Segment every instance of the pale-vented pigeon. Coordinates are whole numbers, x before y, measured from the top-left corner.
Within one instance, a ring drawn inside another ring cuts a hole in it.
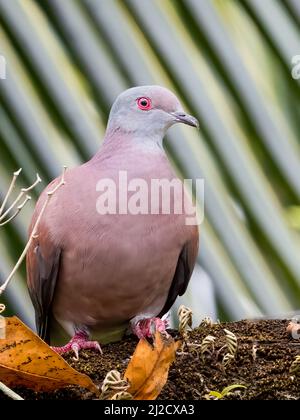
[[[119,184],[120,171],[125,174],[129,185],[131,181],[143,179],[150,192],[152,180],[172,180],[176,177],[171,167],[162,145],[163,138],[168,128],[177,123],[198,126],[197,120],[184,112],[176,96],[166,89],[158,86],[143,86],[129,89],[118,97],[112,107],[103,144],[98,153],[88,162],[66,172],[66,183],[52,198],[44,214],[36,236],[27,256],[28,286],[35,310],[38,334],[46,341],[56,345],[67,344],[55,349],[60,353],[73,349],[77,355],[81,348],[93,348],[101,350],[99,343],[120,339],[130,324],[131,329],[139,338],[152,335],[153,330],[165,331],[166,322],[159,319],[170,310],[177,297],[185,292],[194,267],[198,250],[198,228],[196,224],[187,224],[185,211],[180,213],[173,211],[179,196],[172,191],[171,196],[175,201],[169,213],[162,211],[161,201],[154,197],[158,201],[159,211],[137,214],[125,210],[118,193],[121,188]],[[117,211],[104,214],[98,206],[101,194],[99,185],[104,179],[116,184]],[[57,178],[43,192],[37,204],[31,226],[31,231],[46,198],[46,193],[59,183]],[[128,193],[127,199],[134,194],[133,190]]]

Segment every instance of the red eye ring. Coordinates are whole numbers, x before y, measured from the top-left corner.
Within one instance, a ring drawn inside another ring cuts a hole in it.
[[[146,111],[151,109],[151,99],[146,97],[141,97],[137,99],[137,104],[139,108],[140,109],[144,111],[146,110]]]

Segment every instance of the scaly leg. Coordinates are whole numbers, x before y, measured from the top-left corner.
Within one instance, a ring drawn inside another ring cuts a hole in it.
[[[52,347],[53,350],[60,355],[64,354],[72,350],[75,354],[75,360],[79,360],[79,351],[83,349],[92,349],[97,351],[102,354],[102,350],[100,344],[96,341],[89,341],[89,336],[87,332],[83,331],[78,331],[70,341],[69,343],[62,347]]]
[[[148,318],[142,319],[135,321],[134,318],[131,322],[131,327],[132,331],[139,339],[154,336],[155,332],[158,331],[166,335],[167,336],[169,335],[166,330],[168,326],[168,321],[155,317],[151,318]]]

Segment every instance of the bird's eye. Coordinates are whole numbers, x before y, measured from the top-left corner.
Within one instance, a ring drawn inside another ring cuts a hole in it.
[[[144,110],[150,110],[151,108],[151,102],[150,98],[144,97],[142,97],[137,99],[137,104],[139,108],[139,109]]]

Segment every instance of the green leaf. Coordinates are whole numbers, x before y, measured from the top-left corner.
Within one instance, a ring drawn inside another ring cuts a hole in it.
[[[232,391],[238,389],[246,389],[247,387],[243,385],[238,384],[234,384],[232,385],[231,385],[223,389],[221,394],[223,398],[224,397],[226,396]]]
[[[210,391],[208,395],[212,397],[214,397],[218,399],[222,399],[223,397],[224,396],[220,393],[216,391]]]

